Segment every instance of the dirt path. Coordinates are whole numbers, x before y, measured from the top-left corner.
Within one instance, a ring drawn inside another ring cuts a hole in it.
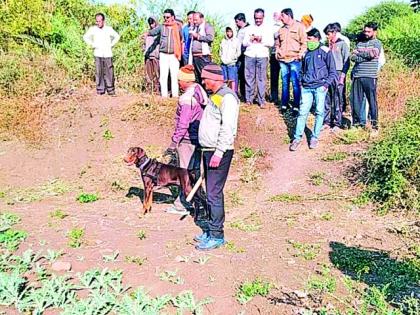
[[[100,97],[86,91],[84,95],[59,104],[51,110],[51,117],[47,126],[49,136],[42,148],[32,148],[18,142],[0,142],[0,189],[5,195],[0,201],[0,209],[17,213],[22,217],[20,228],[29,232],[29,237],[20,249],[63,249],[65,261],[71,262],[73,274],[95,267],[123,269],[125,282],[132,287],[145,286],[152,294],[177,293],[190,288],[198,298],[212,297],[213,301],[206,309],[207,314],[294,314],[300,310],[298,306],[274,302],[285,292],[304,290],[307,279],[325,264],[331,264],[329,255],[334,243],[389,250],[399,246],[399,240],[385,232],[391,217],[376,217],[370,210],[356,207],[349,201],[355,194],[344,175],[353,161],[352,153],[359,149],[358,145],[347,146],[333,143],[331,135],[325,134],[318,150],[310,150],[303,144],[298,152],[292,153],[288,151],[286,124],[273,106],[265,110],[256,108],[242,107],[235,159],[225,191],[227,208],[226,225],[226,237],[231,245],[208,253],[199,253],[194,249],[192,238],[198,231],[191,218],[180,219],[163,211],[170,203],[169,190],[161,190],[154,196],[164,200],[155,204],[150,215],[139,217],[140,201],[137,197],[129,198],[125,196],[130,189],[137,191],[141,186],[137,171],[122,164],[122,156],[130,145],[141,145],[154,154],[160,153],[169,144],[172,125],[172,117],[154,118],[142,111],[146,107],[164,114],[173,113],[173,103],[145,105],[144,96],[124,95],[113,98]],[[241,306],[234,297],[238,287],[245,280],[254,280],[257,276],[276,285],[269,299],[259,297]],[[72,227],[82,227],[85,232],[85,243],[78,249],[68,248],[66,234]],[[264,153],[254,165],[241,156],[240,149],[243,145]],[[175,271],[184,280],[181,285],[161,280],[159,275],[165,271]],[[294,244],[311,244],[315,246],[313,259],[306,260]],[[81,192],[98,194],[99,200],[93,203],[81,204],[75,200]],[[343,161],[326,162],[321,159],[332,152],[345,152],[350,156]],[[120,253],[115,262],[103,262],[102,256],[116,251]],[[69,216],[61,220],[51,218],[51,214],[59,208]],[[140,266],[126,261],[128,256],[144,258],[145,262]],[[137,235],[141,229],[147,237],[140,241]],[[275,195],[283,201],[270,201]],[[339,269],[332,272],[340,275]]]

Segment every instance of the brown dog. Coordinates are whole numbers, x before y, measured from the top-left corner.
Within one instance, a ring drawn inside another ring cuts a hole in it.
[[[186,197],[192,191],[192,179],[190,174],[187,169],[177,167],[161,163],[148,157],[143,149],[139,147],[130,147],[124,160],[129,165],[135,165],[139,168],[142,178],[144,186],[144,193],[143,210],[144,214],[151,211],[151,208],[153,200],[153,187],[158,186],[179,185]]]

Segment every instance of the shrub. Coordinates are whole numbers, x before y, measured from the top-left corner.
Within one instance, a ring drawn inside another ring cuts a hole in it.
[[[420,52],[418,48],[420,45],[420,13],[413,13],[405,16],[394,18],[384,29],[380,31],[379,36],[380,40],[382,40],[384,47],[405,61],[408,65],[418,65],[420,62]]]
[[[402,17],[408,16],[413,14],[413,10],[411,9],[409,4],[402,2],[390,1],[386,1],[370,8],[363,14],[357,17],[351,21],[345,29],[345,33],[352,35],[358,34],[362,30],[364,26],[367,22],[374,22],[378,23],[379,29],[383,29],[389,24],[390,24],[393,18]]]
[[[371,146],[364,156],[365,173],[363,178],[367,185],[368,195],[373,201],[380,202],[382,211],[386,211],[393,208],[399,207],[407,210],[419,212],[420,171],[420,152],[418,149],[420,146],[420,134],[418,130],[418,122],[420,118],[420,99],[407,103],[407,111],[404,117],[398,121],[386,131],[382,140]]]

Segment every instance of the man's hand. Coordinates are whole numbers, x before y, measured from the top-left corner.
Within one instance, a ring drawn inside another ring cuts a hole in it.
[[[340,85],[344,85],[344,81],[346,76],[344,73],[342,73],[339,79],[338,85],[339,84]]]
[[[323,91],[326,92],[328,91],[328,86],[323,85],[325,86],[323,86]]]
[[[175,142],[171,142],[170,146],[164,151],[164,155],[168,155],[172,154],[176,151],[177,145]]]
[[[213,154],[210,160],[209,166],[213,168],[215,168],[219,167],[220,163],[222,158],[214,154]]]

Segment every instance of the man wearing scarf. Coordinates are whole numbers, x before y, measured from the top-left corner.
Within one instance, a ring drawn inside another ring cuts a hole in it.
[[[163,24],[149,31],[146,35],[155,36],[159,35],[160,37],[159,59],[160,75],[160,80],[161,94],[164,98],[168,97],[168,73],[171,77],[171,89],[172,97],[179,97],[179,90],[177,78],[182,54],[182,31],[175,19],[175,15],[173,9],[166,9],[163,14],[164,20]]]
[[[301,143],[303,134],[306,126],[307,119],[313,103],[315,103],[315,123],[309,145],[309,149],[315,149],[318,145],[318,140],[324,119],[325,99],[329,87],[337,78],[336,68],[333,56],[329,48],[320,45],[321,34],[315,27],[307,33],[307,46],[308,50],[303,59],[302,64],[301,83],[302,87],[301,100],[293,141],[289,147],[290,151],[296,151]]]
[[[194,27],[191,33],[192,42],[191,46],[191,50],[190,59],[192,58],[192,64],[194,65],[196,77],[197,79],[201,78],[201,72],[203,68],[211,62],[211,45],[214,39],[215,35],[214,28],[210,24],[205,21],[204,16],[201,12],[195,12],[193,19],[194,23]]]

